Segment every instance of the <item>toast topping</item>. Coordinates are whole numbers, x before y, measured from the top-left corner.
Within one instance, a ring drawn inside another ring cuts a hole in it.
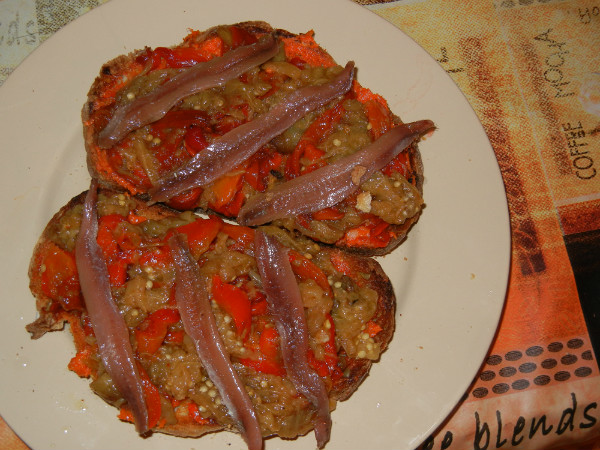
[[[238,374],[232,366],[229,355],[219,334],[218,327],[210,306],[210,300],[207,293],[207,282],[200,276],[197,263],[189,251],[186,239],[183,234],[175,234],[168,241],[175,263],[175,297],[185,330],[192,340],[202,363],[210,379],[216,386],[224,402],[246,441],[249,450],[260,450],[262,446],[262,437],[259,423],[250,398]]]
[[[256,22],[217,26],[203,32],[193,31],[179,44],[173,47],[146,48],[114,59],[106,64],[91,88],[83,110],[84,130],[90,172],[107,186],[127,189],[130,193],[147,195],[158,190],[162,180],[172,176],[178,168],[186,168],[195,157],[203,158],[207,176],[195,183],[172,180],[174,185],[181,183],[174,194],[166,192],[156,198],[179,210],[198,208],[235,219],[246,201],[258,193],[265,193],[281,183],[299,177],[361,150],[402,122],[390,110],[384,98],[363,87],[354,79],[348,92],[307,114],[260,147],[250,151],[250,158],[232,160],[225,164],[214,156],[199,156],[233,130],[256,121],[295,91],[309,86],[318,87],[332,80],[341,70],[334,60],[315,40],[313,32],[294,34]],[[102,149],[97,140],[117,111],[163,89],[169,82],[200,63],[223,57],[243,47],[249,47],[266,35],[274,36],[280,49],[273,57],[218,86],[198,91],[181,99],[160,119],[132,130],[112,146]],[[324,243],[330,243],[366,254],[385,254],[400,243],[421,212],[420,208],[406,208],[406,221],[387,222],[387,212],[405,208],[394,203],[398,196],[380,196],[376,201],[382,205],[367,212],[357,206],[356,193],[347,198],[343,205],[337,205],[335,215],[329,210],[301,214],[288,220],[285,227]],[[389,178],[400,174],[420,194],[423,180],[421,158],[415,143],[379,171]]]
[[[129,103],[119,105],[113,114],[109,124],[98,134],[98,145],[103,148],[111,147],[133,130],[164,117],[169,110],[182,99],[203,90],[225,84],[229,80],[236,78],[248,70],[272,58],[278,51],[278,44],[272,35],[266,35],[253,44],[236,48],[224,56],[211,59],[207,62],[199,63],[177,74],[149,93]],[[130,92],[126,95],[130,99],[136,98],[134,93]]]
[[[361,181],[385,166],[398,155],[424,134],[434,128],[433,122],[425,120],[408,124],[402,124],[391,129],[370,145],[359,151],[313,171],[307,174],[278,185],[268,192],[272,195],[270,199],[263,193],[250,197],[238,214],[238,221],[242,224],[252,226],[264,224],[275,220],[318,211],[336,205],[356,191]]]
[[[249,122],[244,123],[228,133],[197,154],[183,166],[157,181],[148,192],[154,202],[165,201],[182,192],[209,184],[233,169],[256,153],[263,146],[289,128],[308,113],[324,105],[347,92],[351,88],[355,63],[349,62],[344,69],[330,81],[318,86],[307,86],[294,91],[264,114]]]
[[[108,374],[132,410],[137,431],[141,434],[146,433],[154,424],[149,425],[149,417],[141,379],[130,342],[128,329],[112,298],[109,273],[101,249],[97,243],[98,230],[96,204],[97,198],[97,182],[93,181],[86,197],[79,234],[77,238],[75,252],[79,281],[97,341],[100,356]]]
[[[259,272],[262,280],[270,310],[272,311],[277,329],[282,339],[282,351],[285,368],[297,391],[306,396],[316,409],[316,417],[314,421],[315,431],[318,447],[322,448],[329,439],[331,426],[331,419],[329,411],[329,400],[325,386],[315,370],[310,367],[307,357],[309,348],[308,339],[308,330],[305,317],[303,301],[289,259],[288,250],[279,243],[275,237],[269,236],[261,231],[256,231],[254,243]],[[328,335],[324,341],[328,341]]]

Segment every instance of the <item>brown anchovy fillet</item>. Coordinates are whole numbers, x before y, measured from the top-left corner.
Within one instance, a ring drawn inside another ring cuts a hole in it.
[[[189,250],[185,236],[177,233],[171,237],[168,242],[175,264],[175,297],[185,330],[194,343],[199,357],[209,377],[218,389],[224,403],[237,424],[239,429],[247,444],[249,450],[258,450],[262,448],[262,435],[258,419],[251,400],[241,380],[232,365],[223,342],[219,334],[217,325],[211,308],[211,304],[208,294],[209,289],[198,271],[198,265]]]
[[[130,103],[117,107],[109,123],[98,135],[98,145],[102,148],[110,148],[126,136],[129,132],[162,118],[167,112],[181,100],[186,97],[202,90],[222,85],[229,80],[234,79],[248,70],[271,59],[278,51],[278,43],[272,34],[263,37],[253,44],[236,48],[221,57],[214,58],[206,62],[196,64],[175,76],[150,93],[138,98]]]
[[[275,323],[281,339],[283,361],[288,375],[298,392],[305,396],[313,405],[316,410],[316,417],[314,421],[315,435],[319,449],[323,447],[330,438],[331,425],[331,418],[329,408],[329,398],[324,383],[317,373],[309,366],[307,355],[309,346],[308,339],[308,331],[301,294],[289,261],[288,249],[281,245],[277,239],[257,229],[254,242],[256,259],[270,311],[274,318]]]
[[[176,195],[192,188],[208,184],[226,173],[251,156],[264,145],[290,127],[298,120],[311,111],[346,93],[351,88],[354,75],[354,62],[349,62],[341,72],[329,82],[318,86],[307,86],[294,91],[264,114],[251,121],[237,127],[197,154],[184,165],[160,180],[148,191],[153,202],[164,202]]]
[[[108,271],[102,252],[97,242],[98,227],[96,206],[97,198],[97,181],[93,179],[84,203],[82,220],[76,242],[75,254],[80,286],[98,345],[100,356],[108,374],[132,411],[137,432],[144,435],[148,430],[148,412],[140,376],[137,369],[127,327],[112,297]]]
[[[238,214],[238,222],[243,225],[252,226],[264,224],[273,220],[313,212],[335,205],[351,194],[377,170],[382,168],[423,134],[435,127],[431,120],[423,120],[407,124],[402,124],[390,130],[364,149],[311,172],[278,185],[266,192],[257,194],[249,198]]]

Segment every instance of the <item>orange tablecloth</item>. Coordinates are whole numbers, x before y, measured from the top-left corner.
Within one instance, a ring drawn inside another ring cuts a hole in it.
[[[446,423],[423,444],[421,449],[596,449],[600,448],[600,378],[596,356],[600,350],[600,54],[600,1],[592,0],[354,0],[399,27],[419,43],[449,73],[475,109],[492,143],[504,178],[511,215],[513,254],[510,283],[504,315],[487,359],[468,392]],[[0,81],[4,80],[21,59],[61,26],[107,0],[1,0],[0,5]],[[23,449],[28,448],[0,421],[0,449]]]

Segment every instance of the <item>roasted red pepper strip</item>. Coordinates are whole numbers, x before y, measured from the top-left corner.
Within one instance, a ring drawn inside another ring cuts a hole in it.
[[[186,149],[191,156],[195,155],[200,151],[204,149],[209,145],[204,132],[201,127],[192,127],[186,134],[184,140]]]
[[[251,313],[253,316],[265,314],[268,309],[268,304],[264,295],[264,294],[257,292],[257,296],[251,299]]]
[[[337,220],[343,218],[344,214],[335,207],[329,207],[316,212],[312,213],[312,218],[315,220]]]
[[[127,280],[127,275],[128,255],[122,252],[122,246],[128,248],[136,248],[128,240],[128,236],[123,232],[119,232],[115,235],[116,229],[121,223],[126,221],[125,217],[118,214],[111,214],[100,217],[98,224],[98,233],[97,240],[98,244],[102,250],[106,262],[111,284],[115,286],[122,286]]]
[[[223,214],[228,217],[236,217],[238,214],[243,204],[246,199],[243,189],[239,189],[235,194],[234,198],[225,206],[223,210]],[[241,188],[241,183],[239,187]]]
[[[80,320],[73,318],[69,323],[77,352],[75,356],[71,359],[68,365],[68,369],[76,373],[81,377],[87,377],[92,376],[97,372],[98,362],[96,357],[98,350],[95,346],[90,344],[88,337],[94,336],[93,328],[89,316],[83,315]]]
[[[126,422],[133,423],[135,422],[134,419],[133,415],[131,411],[128,407],[122,406],[117,417],[121,420]]]
[[[158,245],[160,246],[150,247],[144,250],[139,259],[140,266],[164,267],[172,261],[169,248],[165,245]]]
[[[125,260],[121,259],[116,259],[112,261],[107,261],[107,267],[111,283],[115,286],[122,286],[126,283],[128,275],[127,274],[127,268],[128,264]]]
[[[129,223],[134,225],[142,223],[146,221],[147,219],[146,217],[140,216],[131,211],[130,211],[127,216],[127,220]]]
[[[137,345],[137,350],[139,354],[154,354],[161,346],[168,332],[169,326],[177,323],[180,319],[178,311],[174,309],[163,308],[149,315],[137,328],[135,334]]]
[[[251,186],[255,189],[259,191],[264,190],[264,183],[260,180],[259,176],[260,164],[259,160],[250,160],[248,165],[244,174],[244,180]]]
[[[237,192],[241,189],[243,172],[239,172],[231,175],[226,175],[216,180],[212,186],[212,192],[215,198],[209,203],[212,210],[223,213],[226,205],[228,205],[235,197]]]
[[[180,330],[170,330],[172,331],[168,331],[166,336],[165,337],[164,341],[165,343],[180,344],[183,342],[184,335],[184,331]]]
[[[212,279],[212,295],[217,304],[228,314],[233,318],[236,328],[237,333],[243,338],[249,337],[251,322],[251,303],[245,291],[232,284],[224,283],[220,276],[214,275]]]
[[[371,127],[371,133],[374,139],[377,139],[392,127],[392,117],[389,110],[380,102],[376,100],[369,100],[364,103],[365,110]]]
[[[303,280],[309,279],[313,279],[317,284],[328,295],[332,295],[331,289],[326,275],[317,265],[296,251],[290,249],[289,254],[289,258],[292,269],[295,274]]]
[[[269,326],[264,328],[262,332],[260,337],[259,344],[260,350],[263,355],[269,359],[273,360],[278,358],[279,339],[279,335],[277,331],[273,326]]]
[[[344,110],[343,105],[340,103],[333,108],[327,110],[316,119],[307,129],[293,151],[289,156],[286,162],[285,173],[286,179],[291,179],[301,175],[301,159],[308,150],[309,154],[308,158],[312,161],[316,160],[317,156],[324,156],[324,151],[321,155],[315,151],[319,150],[316,146],[326,138],[334,129],[335,124],[339,122],[343,116]]]
[[[145,369],[138,362],[137,366],[140,376],[143,390],[148,410],[148,429],[154,428],[159,422],[161,415],[161,401],[160,394],[156,386],[151,381]],[[134,423],[134,418],[129,406],[122,406],[117,417],[121,420],[128,422]]]
[[[264,326],[261,332],[259,340],[259,350],[261,354],[259,359],[252,359],[248,358],[240,359],[240,362],[244,365],[252,368],[259,372],[281,376],[285,375],[286,372],[279,358],[279,335],[274,326]]]
[[[244,175],[244,180],[257,191],[264,192],[267,187],[267,180],[272,170],[278,170],[282,164],[283,160],[283,156],[278,152],[270,153],[263,151],[259,151],[257,154],[253,155],[250,159]]]
[[[313,163],[314,163],[321,159],[325,154],[325,152],[317,147],[313,144],[309,144],[305,146],[304,154],[303,156],[307,159]]]
[[[140,376],[148,410],[148,428],[154,428],[159,422],[161,415],[161,401],[160,394],[156,386],[151,381],[145,369],[138,363],[137,365]]]
[[[229,44],[232,49],[244,45],[252,44],[257,40],[256,36],[241,28],[236,26],[230,26],[229,30],[231,37],[231,41]]]
[[[376,223],[375,223],[371,229],[371,236],[375,238],[377,238],[381,240],[385,240],[385,236],[381,235],[386,231],[390,224],[381,219]]]
[[[42,262],[45,268],[41,275],[42,287],[44,294],[53,299],[58,301],[63,308],[67,311],[83,308],[80,292],[77,268],[74,254],[66,251],[53,244],[45,253]]]
[[[241,250],[249,247],[253,243],[254,237],[254,230],[248,227],[235,225],[224,222],[221,231],[228,235],[234,242],[231,247],[236,250]]]
[[[111,214],[100,217],[98,223],[98,230],[97,241],[102,250],[105,259],[109,259],[115,256],[119,253],[119,249],[117,240],[113,233],[113,232],[118,225],[126,219],[118,214]]]
[[[208,219],[200,218],[196,219],[195,221],[171,230],[165,235],[165,242],[175,233],[181,233],[186,235],[189,244],[190,250],[194,256],[198,256],[206,251],[220,230],[222,225],[222,220],[215,216],[212,216]]]
[[[214,199],[209,203],[210,209],[229,217],[236,217],[246,198],[242,190],[244,173],[241,171],[230,175],[226,175],[216,180],[213,184],[211,189]]]
[[[173,128],[180,129],[185,129],[193,125],[207,126],[209,118],[206,112],[192,109],[184,109],[182,110],[174,110],[170,111],[162,118],[152,124],[153,130],[163,131],[165,129],[169,129]]]
[[[223,45],[222,40],[218,37],[214,37],[202,43],[202,46],[188,47],[180,47],[174,48],[158,47],[151,51],[149,55],[152,61],[151,70],[170,68],[180,68],[192,66],[200,62],[204,62],[215,56],[221,56],[223,49]]]
[[[410,157],[409,152],[403,152],[399,154],[382,169],[382,172],[389,177],[392,173],[396,172],[400,174],[405,177],[407,176],[409,171],[410,165]]]
[[[373,216],[368,217],[363,225],[353,228],[347,231],[343,239],[348,244],[352,246],[358,246],[374,248],[382,248],[387,246],[391,239],[392,235],[389,231],[389,224],[378,217]]]
[[[257,371],[263,373],[280,376],[284,376],[286,372],[282,365],[270,360],[264,359],[257,359],[257,360],[246,358],[244,358],[239,360],[240,363]]]
[[[187,210],[194,209],[197,205],[200,197],[203,191],[203,187],[197,187],[181,193],[171,198],[167,203],[170,206],[175,209],[182,210]]]
[[[327,327],[329,334],[329,340],[323,344],[325,351],[325,361],[327,362],[329,370],[329,374],[334,380],[340,378],[343,374],[338,364],[338,356],[337,349],[335,341],[335,327],[333,319],[329,313],[326,315],[326,319],[330,325]]]

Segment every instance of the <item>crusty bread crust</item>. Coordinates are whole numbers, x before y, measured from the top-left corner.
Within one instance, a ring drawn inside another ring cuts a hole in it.
[[[30,288],[36,299],[36,304],[40,317],[26,327],[35,340],[47,332],[62,329],[66,321],[74,325],[80,321],[81,311],[66,311],[53,305],[53,300],[46,295],[42,288],[42,256],[45,250],[56,245],[50,238],[57,226],[68,211],[84,203],[86,191],[72,199],[54,215],[43,231],[35,247],[29,268]],[[388,345],[394,332],[395,320],[395,295],[390,281],[379,264],[374,259],[350,254],[345,256],[347,261],[351,261],[353,269],[359,272],[371,274],[369,278],[363,281],[367,287],[373,289],[379,294],[379,298],[375,315],[371,320],[381,326],[382,330],[373,337],[374,341],[380,344],[382,352]],[[330,397],[340,401],[348,399],[363,381],[368,374],[372,361],[365,359],[351,359],[340,353],[347,365],[344,376],[334,382],[330,392]],[[185,437],[198,437],[204,434],[225,429],[235,432],[230,426],[217,423],[200,424],[189,418],[183,417],[176,425],[166,425],[153,431]],[[150,219],[158,220],[180,213],[160,204],[149,206],[138,198],[133,197],[135,214]],[[331,252],[342,252],[338,248],[322,247],[322,251]],[[116,192],[101,188],[98,193],[108,195]],[[313,425],[307,422],[304,433],[310,431]],[[76,348],[78,345],[77,338],[73,332]],[[76,328],[71,326],[71,333]]]
[[[392,338],[395,328],[395,313],[396,303],[395,296],[391,282],[379,264],[374,260],[370,258],[354,255],[354,264],[357,271],[371,274],[368,285],[379,294],[379,299],[376,312],[372,320],[381,326],[383,330],[376,334],[373,338],[375,342],[380,344],[382,352],[386,349]],[[372,360],[362,359],[347,359],[346,376],[337,381],[333,388],[332,396],[338,400],[342,401],[347,399],[352,395],[367,376],[372,364]]]
[[[105,160],[105,155],[99,149],[97,145],[97,136],[100,131],[108,122],[110,114],[108,111],[105,118],[90,120],[92,113],[97,110],[99,105],[103,105],[106,100],[103,96],[107,86],[112,85],[115,79],[126,77],[131,67],[132,63],[144,50],[139,50],[126,55],[119,56],[103,65],[98,76],[90,88],[87,99],[82,111],[83,131],[87,157],[87,165],[91,176],[98,179],[101,186],[113,189],[126,189],[132,194],[145,196],[144,190],[111,172]],[[394,224],[390,225],[393,236],[388,245],[381,248],[354,247],[341,244],[339,246],[353,253],[368,256],[384,255],[389,253],[404,241],[409,231],[418,220],[421,212],[410,218],[402,224],[398,225]],[[423,195],[423,166],[418,146],[415,144],[405,150],[409,156],[409,171],[412,176],[411,182]],[[268,23],[261,21],[248,21],[236,25],[252,33],[274,33],[278,36],[289,38],[298,37],[293,33],[280,29],[275,29]],[[212,28],[200,33],[199,39],[211,32]],[[326,50],[319,46],[318,51],[330,58]],[[403,122],[395,115],[392,120],[397,124]]]

